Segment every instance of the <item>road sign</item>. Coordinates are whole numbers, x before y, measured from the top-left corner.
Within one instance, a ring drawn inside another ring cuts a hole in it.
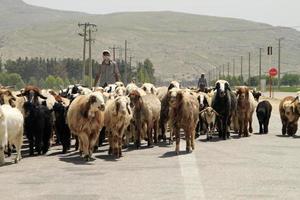
[[[272,55],[272,46],[268,46],[267,51],[267,55]]]
[[[278,73],[276,68],[273,67],[269,69],[269,75],[272,76],[276,76],[277,74]]]

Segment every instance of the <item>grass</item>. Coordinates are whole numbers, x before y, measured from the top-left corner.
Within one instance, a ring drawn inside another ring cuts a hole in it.
[[[290,87],[282,87],[278,89],[279,88],[274,88],[274,91],[279,92],[296,92],[300,91],[300,87],[292,86]]]

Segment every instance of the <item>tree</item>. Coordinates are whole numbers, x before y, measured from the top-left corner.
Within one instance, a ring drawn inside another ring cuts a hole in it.
[[[57,82],[55,77],[51,75],[50,75],[46,78],[45,83],[45,87],[48,88],[55,88],[57,86]]]

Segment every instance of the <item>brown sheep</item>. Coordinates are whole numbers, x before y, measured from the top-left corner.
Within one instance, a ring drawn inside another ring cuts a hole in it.
[[[91,157],[94,147],[100,132],[104,124],[104,112],[105,107],[104,100],[102,94],[98,92],[95,92],[90,94],[85,95],[81,95],[75,98],[70,105],[67,115],[67,119],[68,125],[71,131],[74,135],[78,136],[79,140],[80,151],[83,152],[84,157],[88,161]]]
[[[154,130],[154,142],[157,143],[157,136],[159,119],[160,115],[161,103],[157,97],[157,96],[152,94],[148,94],[144,96],[141,96],[139,92],[135,90],[129,94],[129,95],[131,102],[131,106],[134,107],[134,112],[133,117],[135,122],[136,130],[136,147],[140,149],[141,139],[141,133],[144,127],[146,127],[147,131],[148,147],[151,147],[153,143],[152,130]]]
[[[196,96],[188,92],[181,91],[175,92],[171,89],[168,93],[169,97],[170,113],[170,120],[173,127],[172,128],[176,138],[176,147],[175,151],[177,155],[179,154],[180,136],[180,130],[181,128],[185,131],[186,145],[186,151],[191,153],[191,149],[195,148],[194,142],[195,134],[195,129],[198,122],[199,116],[199,104]]]
[[[287,96],[289,97],[286,97],[280,102],[279,106],[279,110],[282,123],[282,135],[286,135],[286,133],[290,136],[292,136],[296,134],[298,127],[299,113],[297,109],[298,103],[299,103],[298,100],[291,96]]]
[[[122,141],[125,129],[128,127],[132,118],[132,111],[130,107],[130,99],[126,96],[120,96],[115,99],[107,101],[104,117],[104,122],[106,129],[108,133],[109,146],[109,155],[113,154],[114,155],[118,158],[122,156]]]

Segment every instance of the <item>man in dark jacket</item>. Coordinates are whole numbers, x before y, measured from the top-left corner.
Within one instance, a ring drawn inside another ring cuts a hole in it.
[[[198,82],[198,87],[201,91],[205,91],[204,90],[207,86],[207,81],[205,77],[204,73],[202,73],[200,78]]]
[[[110,52],[108,50],[104,50],[102,54],[103,58],[103,61],[95,78],[94,85],[94,87],[96,87],[99,80],[100,80],[100,84],[98,84],[102,87],[105,87],[106,85],[114,83],[117,81],[121,81],[121,77],[120,75],[119,68],[116,62],[111,60],[110,56]]]

